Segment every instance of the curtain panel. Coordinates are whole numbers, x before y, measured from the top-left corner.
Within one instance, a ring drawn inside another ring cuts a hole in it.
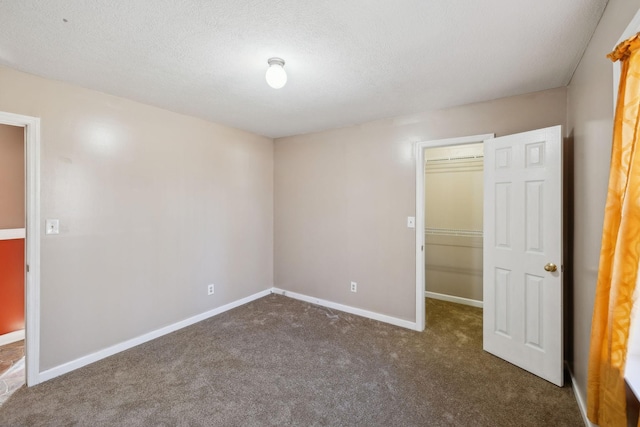
[[[607,56],[613,61],[621,61],[621,75],[614,122],[610,176],[606,203],[599,268],[592,323],[587,397],[589,420],[601,426],[627,426],[624,376],[634,291],[637,279],[640,249],[640,150],[638,146],[640,120],[638,116],[640,103],[640,33],[620,44]]]

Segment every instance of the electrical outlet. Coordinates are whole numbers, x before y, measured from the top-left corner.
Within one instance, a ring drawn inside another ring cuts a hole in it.
[[[351,292],[357,292],[357,283],[352,281],[350,285],[350,288]]]
[[[214,284],[209,284],[207,290],[207,294],[210,295],[214,294]]]

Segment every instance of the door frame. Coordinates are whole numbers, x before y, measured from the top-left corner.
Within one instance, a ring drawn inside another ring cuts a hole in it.
[[[422,332],[425,328],[425,259],[424,246],[425,242],[424,233],[425,211],[425,199],[424,192],[425,184],[424,161],[424,150],[428,148],[463,145],[484,142],[485,140],[494,138],[496,134],[481,134],[469,136],[424,141],[416,143],[415,148],[416,170],[416,225],[415,229],[416,253],[416,316],[415,329]]]
[[[31,386],[39,384],[40,328],[40,118],[4,112],[0,112],[0,124],[23,127],[25,136],[25,199],[26,210],[25,269],[25,349],[26,385]]]

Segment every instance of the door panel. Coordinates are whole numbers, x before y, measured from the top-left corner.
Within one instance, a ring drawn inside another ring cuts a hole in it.
[[[484,328],[483,335],[484,349],[559,386],[563,384],[562,315],[562,146],[561,127],[557,126],[524,133],[486,140],[484,145],[485,153],[484,260]],[[561,266],[555,271],[544,271],[548,262]]]

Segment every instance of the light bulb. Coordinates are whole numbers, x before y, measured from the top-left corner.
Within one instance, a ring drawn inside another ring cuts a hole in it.
[[[266,72],[266,81],[272,88],[277,89],[282,88],[286,84],[287,80],[287,75],[284,66],[285,62],[280,58],[270,58],[268,61],[269,67]]]

